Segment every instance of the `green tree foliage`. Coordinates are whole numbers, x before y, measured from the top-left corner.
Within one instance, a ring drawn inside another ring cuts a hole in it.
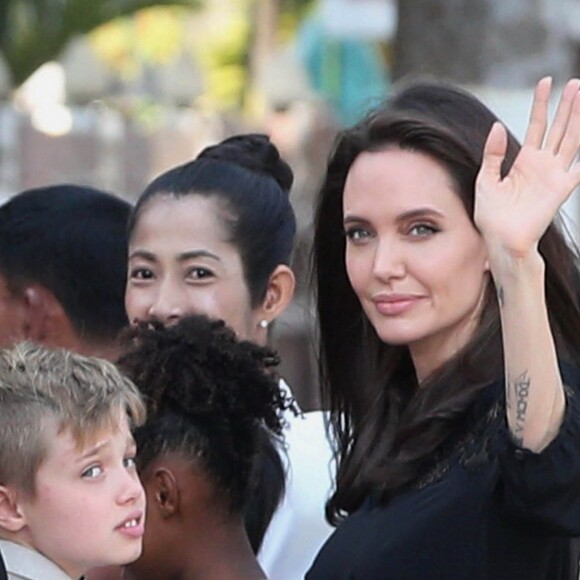
[[[67,44],[74,36],[86,33],[115,18],[132,14],[144,8],[170,5],[196,7],[200,5],[201,0],[0,0],[0,53],[4,58],[13,86],[18,87],[41,65],[58,57]]]

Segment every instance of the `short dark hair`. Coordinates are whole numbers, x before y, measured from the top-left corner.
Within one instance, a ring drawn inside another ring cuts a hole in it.
[[[264,431],[271,437],[282,435],[282,412],[291,405],[281,390],[276,377],[271,371],[279,359],[273,350],[239,339],[222,321],[212,320],[203,315],[183,317],[177,324],[166,327],[156,322],[142,323],[126,331],[127,349],[118,363],[145,396],[148,416],[146,424],[135,432],[138,449],[138,466],[141,471],[161,453],[175,451],[196,462],[221,494],[230,513],[242,513],[251,494],[258,456],[263,447]]]
[[[124,307],[124,298],[127,270],[127,222],[131,207],[129,203],[111,194],[89,187],[65,184],[27,190],[13,197],[0,207],[0,272],[11,291],[16,292],[26,284],[37,283],[49,289],[61,304],[79,336],[100,341],[113,338],[128,323]]]
[[[280,158],[278,150],[264,134],[244,134],[229,138],[202,151],[195,160],[171,169],[154,179],[142,193],[135,206],[129,224],[129,236],[134,229],[141,211],[153,197],[164,195],[180,197],[192,194],[219,199],[224,205],[223,220],[229,234],[231,243],[235,245],[241,256],[245,278],[253,306],[259,304],[264,298],[270,276],[278,264],[290,264],[296,230],[296,218],[288,197],[293,179],[293,174],[288,164]]]

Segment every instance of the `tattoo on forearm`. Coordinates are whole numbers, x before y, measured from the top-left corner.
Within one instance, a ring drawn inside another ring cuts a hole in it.
[[[498,286],[497,291],[498,302],[500,307],[502,308],[503,307],[505,302],[504,295],[504,290],[502,286]]]
[[[512,434],[517,444],[522,446],[523,440],[523,434],[528,406],[528,401],[531,381],[527,374],[527,370],[517,376],[515,380],[508,383],[506,402],[508,409],[515,411],[515,419]]]

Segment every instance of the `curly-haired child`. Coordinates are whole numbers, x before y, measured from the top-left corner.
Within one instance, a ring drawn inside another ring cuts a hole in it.
[[[148,422],[136,431],[138,446],[138,467],[147,495],[148,509],[143,555],[127,568],[125,577],[139,580],[190,577],[243,580],[265,578],[252,549],[244,525],[244,510],[252,490],[252,480],[258,465],[258,451],[281,432],[281,413],[290,404],[281,390],[272,369],[278,361],[274,351],[240,339],[221,321],[214,321],[202,315],[182,318],[176,325],[165,327],[155,323],[138,326],[133,330],[129,348],[119,364],[145,395],[148,412]]]

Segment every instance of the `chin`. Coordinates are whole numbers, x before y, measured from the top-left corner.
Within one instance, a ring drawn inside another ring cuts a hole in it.
[[[407,346],[421,339],[424,336],[420,336],[415,332],[405,331],[395,332],[392,328],[388,329],[381,329],[379,325],[375,330],[379,338],[383,343],[394,346]]]

